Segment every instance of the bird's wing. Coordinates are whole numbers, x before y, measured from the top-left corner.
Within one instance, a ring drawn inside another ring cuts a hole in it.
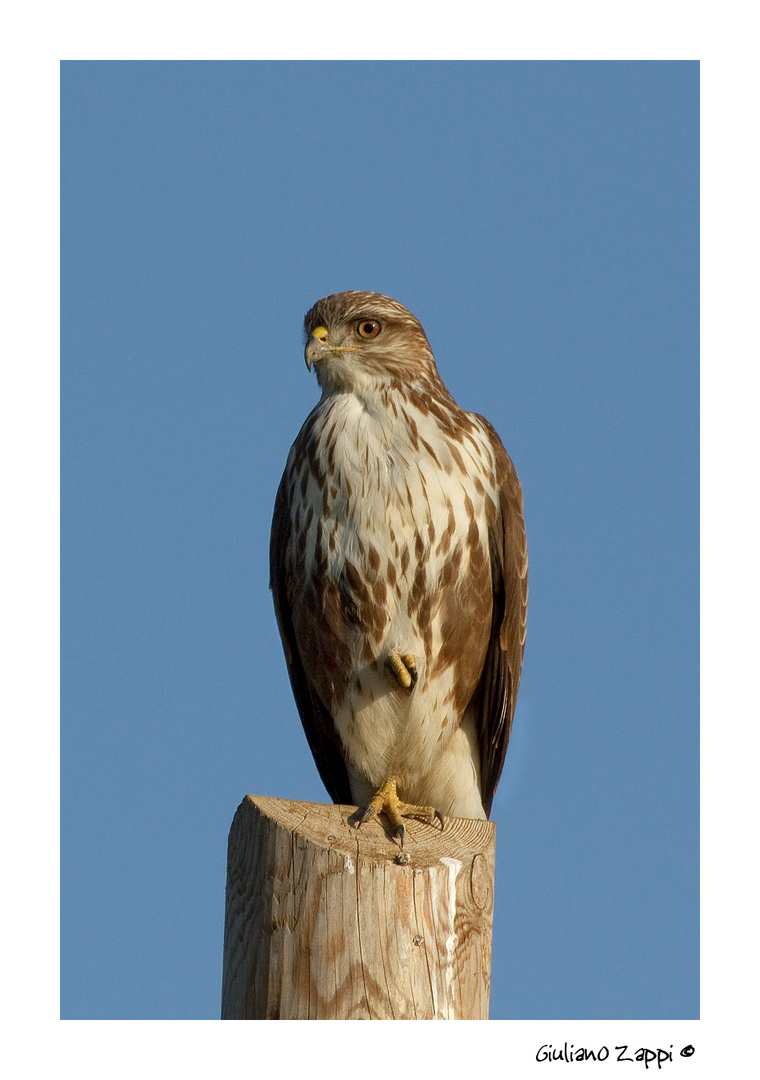
[[[489,434],[495,450],[499,485],[499,503],[494,523],[489,535],[493,594],[493,611],[490,638],[482,675],[473,698],[477,720],[477,733],[480,752],[482,796],[486,814],[490,814],[493,797],[503,766],[515,709],[525,646],[528,590],[528,563],[522,492],[515,468],[491,425],[480,417]]]
[[[285,559],[291,525],[286,496],[287,491],[286,476],[283,476],[276,498],[270,541],[270,587],[272,591],[277,622],[285,654],[292,689],[306,736],[321,778],[332,800],[341,804],[353,804],[347,769],[341,750],[339,738],[332,718],[316,691],[307,678],[296,641],[287,586]]]

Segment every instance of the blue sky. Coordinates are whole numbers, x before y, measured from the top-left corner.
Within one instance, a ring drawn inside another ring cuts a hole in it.
[[[291,697],[267,586],[267,546],[273,499],[289,447],[319,392],[302,359],[302,315],[320,295],[351,288],[388,292],[421,318],[448,387],[460,405],[485,414],[499,431],[523,482],[531,566],[531,593],[525,667],[513,738],[496,800],[497,882],[491,1008],[492,1018],[694,1018],[698,1011],[698,65],[690,62],[144,63],[68,62],[62,68],[62,1015],[66,1018],[217,1018],[219,1011],[226,833],[244,793],[325,800]]]

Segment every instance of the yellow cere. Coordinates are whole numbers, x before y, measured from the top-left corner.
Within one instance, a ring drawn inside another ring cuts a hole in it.
[[[328,335],[328,331],[326,327],[322,325],[315,328],[312,332],[312,337],[314,337],[321,342],[325,341]]]

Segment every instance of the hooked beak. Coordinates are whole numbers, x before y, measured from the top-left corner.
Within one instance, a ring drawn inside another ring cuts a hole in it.
[[[305,363],[310,372],[313,365],[320,360],[324,356],[326,349],[326,342],[328,335],[328,331],[326,327],[320,325],[313,330],[309,338],[305,348]]]
[[[312,331],[305,348],[305,361],[308,369],[311,370],[312,366],[327,356],[357,351],[355,347],[351,346],[328,343],[328,329],[321,324]]]

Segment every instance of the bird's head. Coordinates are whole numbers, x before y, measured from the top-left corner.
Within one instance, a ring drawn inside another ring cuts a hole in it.
[[[304,324],[306,334],[305,361],[310,370],[314,367],[320,385],[325,393],[348,391],[370,391],[397,384],[438,378],[432,352],[423,329],[412,313],[395,300],[378,293],[351,291],[331,295],[318,301],[307,313]]]

